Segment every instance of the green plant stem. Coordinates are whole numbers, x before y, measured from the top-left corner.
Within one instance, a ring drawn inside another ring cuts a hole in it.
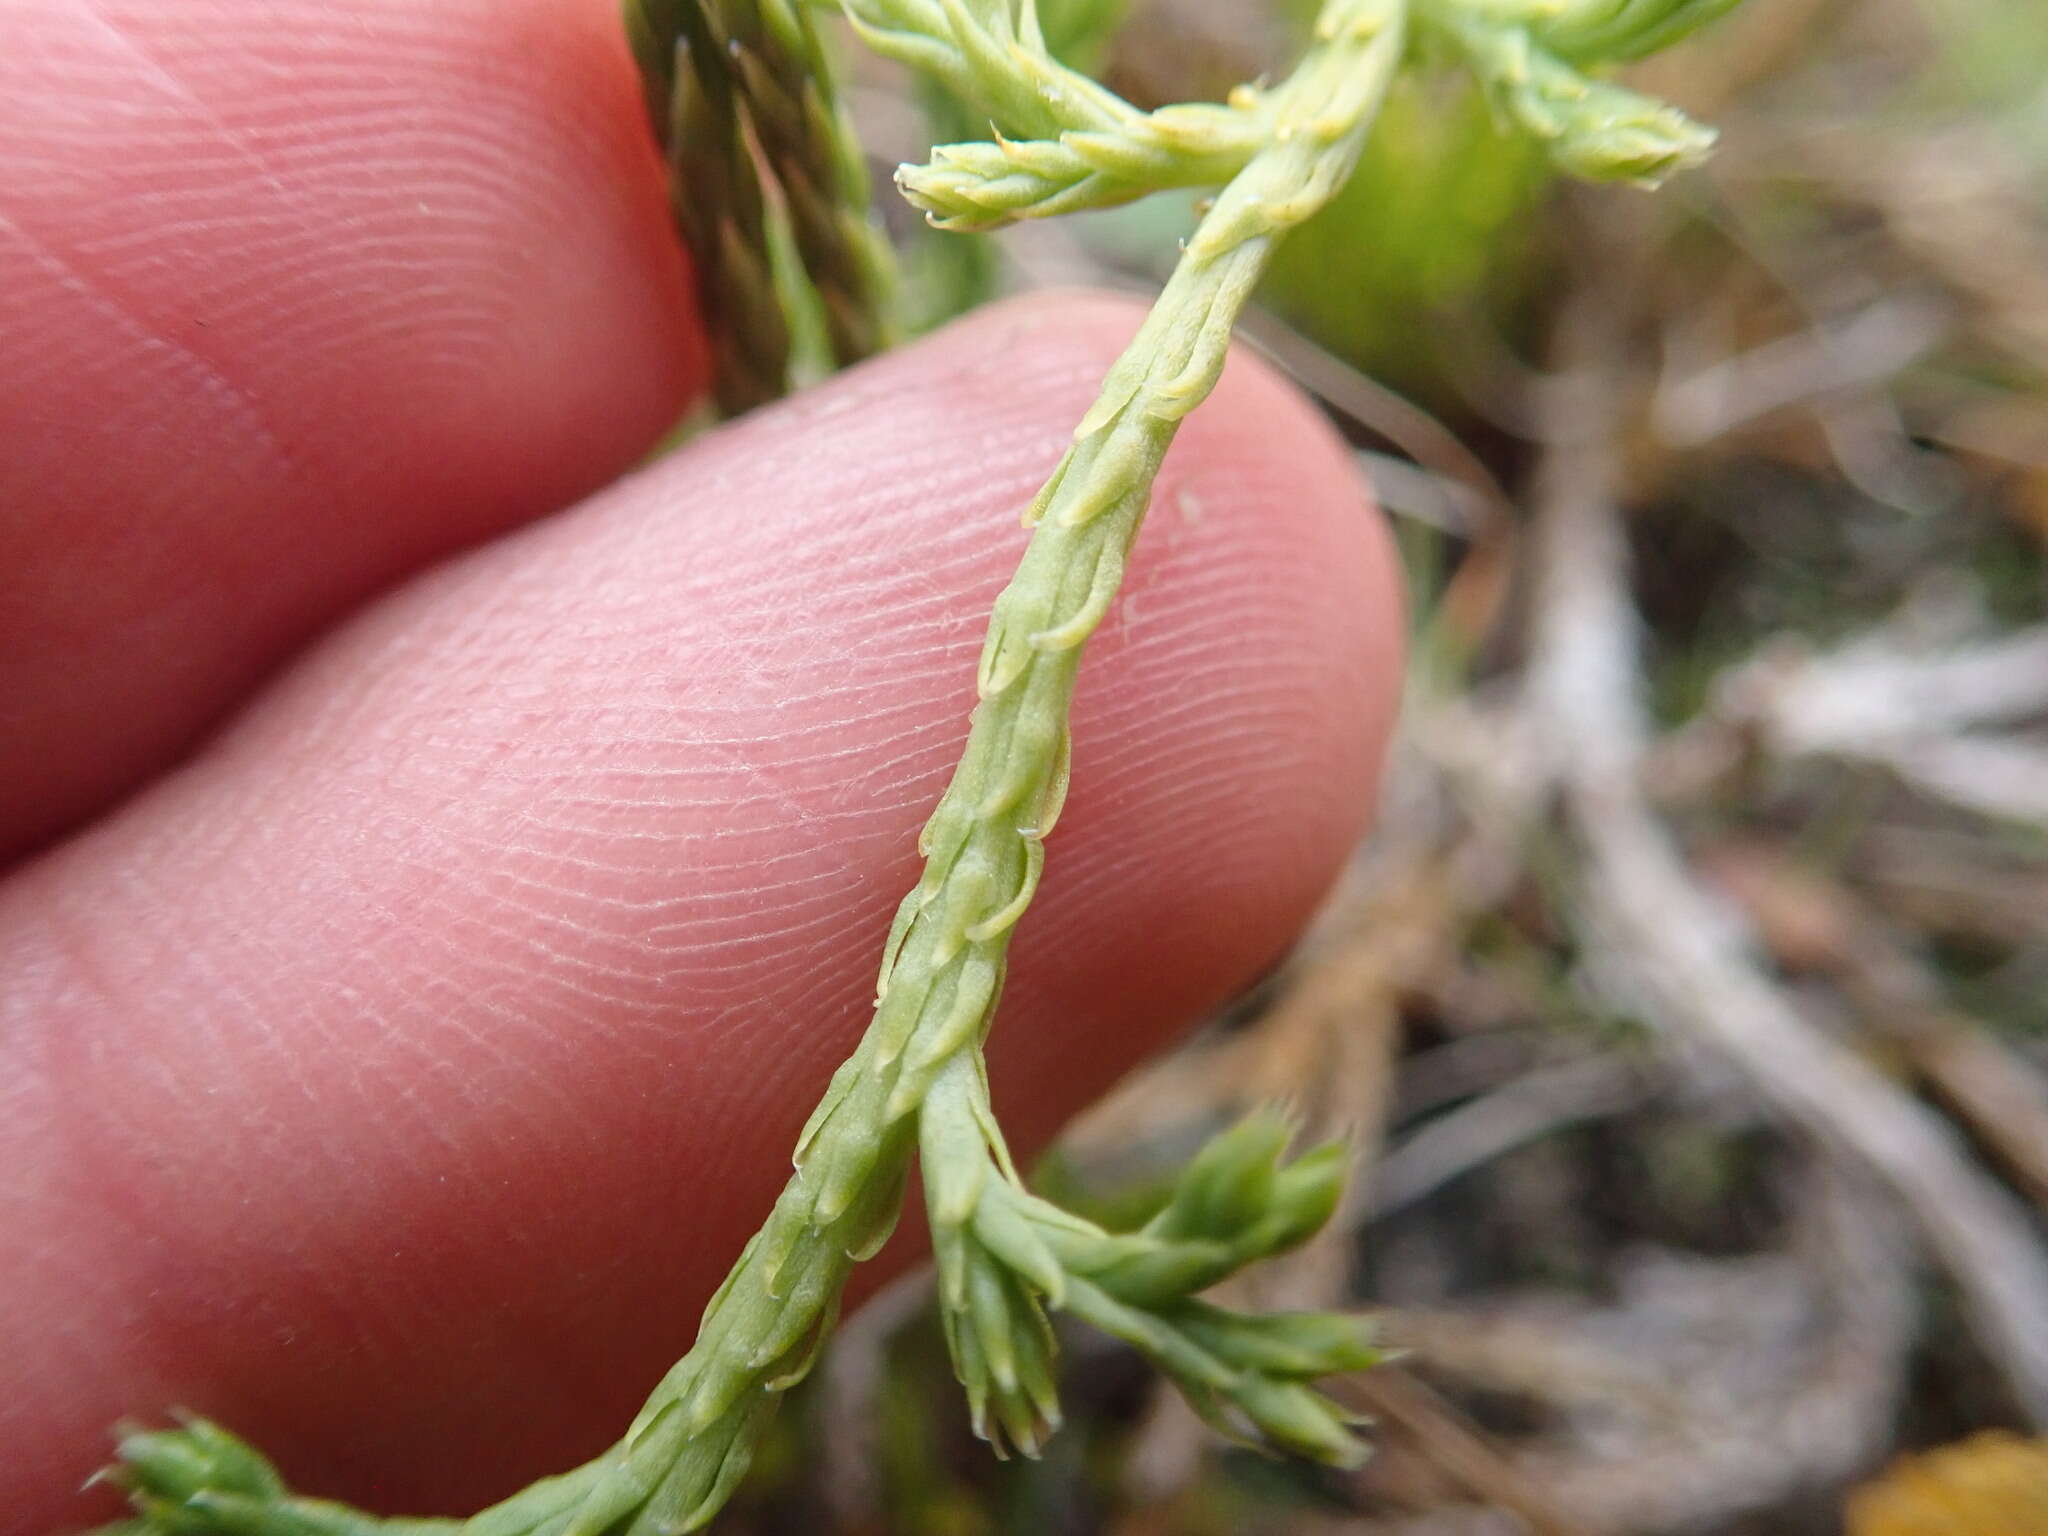
[[[955,96],[1088,170],[1066,182],[1099,199],[1214,176],[1223,183],[1167,283],[1025,516],[1032,538],[991,615],[963,757],[918,841],[925,864],[883,947],[873,1020],[802,1131],[790,1181],[704,1312],[693,1348],[658,1384],[622,1440],[600,1458],[463,1521],[386,1520],[291,1494],[265,1460],[223,1430],[203,1423],[125,1438],[120,1469],[148,1536],[667,1536],[703,1527],[729,1497],[781,1396],[808,1371],[833,1324],[849,1270],[887,1240],[915,1157],[923,1172],[948,1343],[981,1432],[1032,1451],[1057,1415],[1045,1306],[1062,1307],[1144,1350],[1218,1427],[1334,1463],[1360,1453],[1347,1421],[1311,1384],[1376,1359],[1356,1318],[1237,1315],[1199,1302],[1195,1294],[1242,1266],[1299,1242],[1334,1208],[1343,1157],[1326,1147],[1283,1166],[1284,1123],[1257,1116],[1203,1149],[1158,1215],[1137,1233],[1108,1233],[1029,1194],[1018,1178],[991,1107],[982,1047],[1001,990],[1010,935],[1034,897],[1068,782],[1070,705],[1083,647],[1111,607],[1162,461],[1182,421],[1217,385],[1235,322],[1283,235],[1326,204],[1353,169],[1408,39],[1409,0],[1326,0],[1308,54],[1284,84],[1223,107],[1141,112],[1052,59],[1030,4],[1003,0],[845,0],[859,30],[885,52],[933,70]],[[844,360],[873,346],[884,263],[862,208],[857,163],[827,87],[795,80],[823,63],[796,0],[629,0],[628,21],[678,187],[699,175],[722,201],[677,206],[715,296],[721,403],[744,409],[787,381],[787,343],[768,254],[774,235],[747,132],[777,171],[802,263],[824,299],[833,350]],[[1694,151],[1682,119],[1648,118],[1641,98],[1585,82],[1511,26],[1474,23],[1463,40],[1497,96],[1595,174],[1652,175]],[[1586,36],[1628,37],[1711,11],[1720,0],[1581,0],[1556,11]],[[1015,157],[994,145],[991,186]],[[1414,0],[1440,14],[1465,0]]]
[[[1001,134],[1045,139],[1070,130],[1109,129],[1120,121],[1143,114],[1094,79],[1058,61],[1039,27],[1036,5],[1018,7],[1015,0],[809,0],[840,8],[868,47],[938,81]]]
[[[958,143],[936,146],[929,163],[900,169],[897,184],[937,227],[953,231],[985,231],[1019,218],[1038,218],[1122,204],[1156,191],[1178,187],[1205,188],[1225,184],[1257,153],[1270,129],[1266,104],[1257,92],[1245,86],[1233,105],[1179,104],[1143,114],[1131,109],[1109,128],[1065,131],[1056,139]]]
[[[1081,83],[1028,38],[1014,38],[990,18],[978,25],[956,19],[961,45],[947,52],[946,81],[993,117],[1001,131],[993,141],[938,145],[928,162],[899,169],[898,187],[940,229],[983,232],[1014,221],[1117,205],[1166,187],[1216,187],[1230,180],[1271,138],[1276,101],[1267,93],[1239,86],[1227,104],[1180,104],[1142,113],[1089,80]],[[1460,54],[1486,87],[1497,116],[1538,140],[1561,170],[1587,178],[1651,184],[1704,156],[1714,136],[1671,107],[1581,72],[1575,65],[1642,57],[1726,12],[1737,0],[1645,0],[1616,4],[1593,0],[1416,0],[1414,21]],[[927,63],[933,42],[908,24],[934,0],[849,0],[873,45],[909,62]],[[1028,61],[1025,77],[1040,82],[1037,93],[1019,99],[1012,59]]]
[[[995,241],[956,238],[931,226],[913,235],[904,290],[910,301],[907,323],[918,334],[931,329],[995,296],[1001,260]],[[970,139],[982,126],[972,111],[940,81],[928,75],[918,75],[916,88],[929,140],[936,143]]]
[[[1538,141],[1559,170],[1590,180],[1620,180],[1652,187],[1677,170],[1700,162],[1711,148],[1716,135],[1672,107],[1607,81],[1589,77],[1543,48],[1530,31],[1488,23],[1463,0],[1435,0],[1426,13],[1431,28],[1455,47],[1484,87],[1498,115]]]
[[[865,162],[839,104],[829,64],[807,8],[798,0],[626,0],[623,14],[655,133],[667,162],[671,212],[694,266],[699,310],[711,346],[713,396],[721,415],[734,416],[782,395],[791,387],[792,329],[787,308],[816,296],[832,365],[846,367],[893,341],[893,256],[871,213]],[[797,259],[778,271],[777,250],[793,250]]]
[[[835,1077],[797,1145],[794,1176],[706,1309],[694,1347],[661,1381],[617,1448],[555,1488],[580,1492],[572,1510],[548,1500],[486,1511],[462,1527],[474,1536],[530,1530],[553,1536],[651,1536],[701,1528],[727,1499],[778,1396],[803,1376],[830,1325],[849,1269],[884,1241],[898,1214],[924,1101],[942,1077],[949,1086],[928,1112],[934,1125],[975,1127],[972,1148],[927,1145],[926,1171],[940,1243],[1001,1279],[986,1250],[961,1247],[989,1176],[1014,1189],[1017,1181],[987,1105],[979,1053],[1000,989],[1010,934],[1034,894],[1067,782],[1069,704],[1083,644],[1108,611],[1161,461],[1181,422],[1218,381],[1233,325],[1279,236],[1322,204],[1352,167],[1403,42],[1402,0],[1333,0],[1319,24],[1317,45],[1277,97],[1274,141],[1248,163],[1202,220],[1175,272],[1026,516],[1035,528],[1015,577],[996,602],[978,673],[979,696],[962,760],[921,838],[925,870],[901,906],[882,961],[875,1015],[862,1041]],[[1100,1320],[1130,1322],[1105,1291],[1071,1289],[1043,1274],[1040,1280]],[[248,1536],[308,1528],[256,1515],[313,1507],[276,1495],[245,1511]],[[330,1534],[377,1529],[378,1521],[319,1505]],[[1226,1370],[1205,1385],[1221,1392],[1232,1377]]]
[[[875,50],[914,68],[994,129],[994,141],[940,145],[928,165],[902,167],[897,183],[939,228],[958,231],[985,230],[1019,218],[1111,206],[1169,187],[1219,187],[1242,169],[1268,140],[1273,124],[1268,93],[1241,85],[1228,105],[1192,102],[1143,112],[1086,75],[1058,61],[1030,5],[1016,18],[1007,3],[969,5],[957,0],[842,0],[860,36]]]
[[[671,216],[691,258],[700,314],[711,354],[713,399],[721,415],[738,415],[787,392],[791,340],[771,256],[770,217],[761,178],[746,138],[738,86],[708,12],[699,0],[627,0],[623,13],[628,39],[638,65],[651,126],[666,161]]]
[[[893,257],[870,212],[869,179],[856,136],[839,103],[824,49],[802,0],[713,0],[710,10],[727,45],[754,133],[780,188],[797,251],[823,306],[832,361],[842,368],[876,353],[892,342]]]
[[[1350,168],[1403,43],[1398,0],[1340,0],[1327,11],[1318,45],[1286,88],[1274,144],[1251,161],[1203,220],[1175,273],[1027,516],[1036,526],[1016,576],[997,600],[978,673],[978,703],[960,765],[919,841],[927,860],[920,880],[901,905],[882,960],[875,1016],[863,1041],[835,1078],[797,1145],[796,1170],[770,1217],[705,1313],[697,1344],[665,1379],[627,1437],[616,1468],[590,1497],[590,1518],[572,1529],[595,1534],[639,1508],[625,1530],[690,1529],[713,1511],[744,1463],[747,1424],[800,1373],[802,1353],[837,1300],[850,1264],[879,1245],[897,1214],[919,1107],[948,1065],[978,1053],[1000,990],[1010,933],[1033,897],[1066,786],[1068,710],[1082,647],[1113,599],[1160,462],[1181,421],[1215,386],[1234,321],[1279,235],[1319,207]],[[950,1168],[928,1164],[935,1215],[949,1214]],[[988,1117],[984,1155],[1014,1179]],[[950,1081],[980,1080],[956,1067]]]
[[[914,306],[906,321],[914,331],[925,331],[991,297],[995,291],[999,262],[994,242],[935,237],[928,232],[912,244],[911,277],[905,286]],[[1093,73],[1127,7],[1128,0],[1038,0],[1035,10],[1047,54],[1074,70]],[[956,146],[984,135],[990,127],[989,115],[966,102],[940,77],[920,70],[917,74],[917,94],[924,116],[928,143]]]

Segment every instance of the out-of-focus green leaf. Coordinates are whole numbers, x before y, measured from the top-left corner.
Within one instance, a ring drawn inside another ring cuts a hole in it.
[[[1278,252],[1260,297],[1265,304],[1315,341],[1396,389],[1426,400],[1441,397],[1448,367],[1450,326],[1465,318],[1495,326],[1510,314],[1531,283],[1531,213],[1551,178],[1542,151],[1531,140],[1501,130],[1479,90],[1464,79],[1410,77],[1388,96],[1377,132],[1347,187]]]

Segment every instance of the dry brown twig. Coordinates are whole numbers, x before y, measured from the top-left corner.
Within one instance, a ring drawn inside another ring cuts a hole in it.
[[[1730,670],[1716,687],[1710,711],[1675,744],[1672,752],[1700,751],[1702,737],[1722,743],[1717,756],[1727,761],[1737,741],[1752,741],[1779,759],[1825,756],[1884,768],[1925,795],[1983,815],[2048,823],[2048,740],[2022,732],[1992,729],[2048,715],[2048,626],[2037,626],[1971,644],[1931,647],[1914,641],[1903,623],[1882,628],[1819,654],[1795,645],[1775,645],[1751,662]]]
[[[1656,386],[1650,423],[1664,441],[1676,448],[1698,447],[1781,410],[1808,405],[1890,382],[1900,371],[1946,340],[1954,327],[1947,307],[1924,296],[1894,294],[1882,297],[1834,324],[1813,326],[1683,372],[1669,370]]]
[[[1408,1371],[1394,1365],[1346,1384],[1346,1401],[1370,1415],[1381,1427],[1391,1453],[1410,1448],[1438,1477],[1488,1509],[1510,1513],[1529,1536],[1590,1536],[1591,1527],[1527,1471],[1451,1402]],[[1367,1469],[1359,1480],[1374,1481],[1378,1469]]]
[[[1623,1399],[1586,1392],[1560,1403],[1569,1433],[1553,1444],[1536,1443],[1518,1459],[1524,1472],[1603,1530],[1619,1533],[1710,1528],[1808,1491],[1834,1486],[1863,1467],[1887,1443],[1905,1380],[1918,1307],[1906,1243],[1892,1203],[1859,1171],[1815,1160],[1794,1183],[1788,1250],[1724,1260],[1649,1250],[1632,1255],[1619,1270],[1617,1301],[1548,1314],[1526,1307],[1525,1326],[1555,1329],[1634,1372],[1637,1389]],[[1662,1398],[1670,1412],[1643,1412],[1645,1397]]]
[[[1371,1214],[1382,1218],[1417,1202],[1450,1181],[1532,1141],[1569,1126],[1624,1112],[1641,1104],[1650,1088],[1644,1072],[1630,1060],[1612,1055],[1597,1055],[1561,1064],[1540,1067],[1437,1118],[1383,1155],[1374,1173]]]
[[[1823,758],[1880,769],[1927,799],[1991,819],[2048,825],[2048,738],[2038,730],[2006,729],[2048,716],[2048,625],[1967,642],[1925,640],[1910,613],[1823,651],[1789,639],[1772,640],[1749,661],[1727,668],[1716,683],[1707,710],[1651,748],[1652,775],[1666,798],[1687,799],[1760,752],[1776,762]]]
[[[1849,197],[1863,201],[1883,218],[1900,245],[1975,306],[1987,335],[2037,368],[2048,367],[2048,238],[2030,213],[2038,210],[2031,174],[2013,148],[1976,120],[1935,132],[1920,129],[1883,143],[1871,135],[1816,135],[1809,152],[1811,167]]]
[[[1548,432],[1536,489],[1532,655],[1522,705],[1561,793],[1565,817],[1582,848],[1583,878],[1578,922],[1589,949],[1604,956],[1610,986],[1676,1038],[1731,1061],[1771,1107],[1871,1169],[1904,1201],[1940,1263],[1954,1275],[1975,1328],[2028,1417],[2048,1423],[2048,1260],[2017,1203],[1974,1165],[1949,1126],[1799,1014],[1755,963],[1753,935],[1737,915],[1703,888],[1644,797],[1640,776],[1648,749],[1617,501],[1618,382],[1626,372],[1614,284],[1582,292],[1559,323],[1560,359],[1579,387],[1548,392]]]
[[[1619,1533],[1702,1529],[1778,1503],[1801,1490],[1832,1486],[1866,1465],[1888,1440],[1915,1328],[1914,1287],[1896,1212],[1870,1180],[1817,1161],[1796,1180],[1786,1250],[1718,1260],[1646,1247],[1629,1254],[1614,1272],[1618,1295],[1599,1301],[1514,1290],[1487,1304],[1450,1310],[1398,1309],[1385,1316],[1389,1340],[1414,1348],[1419,1364],[1440,1381],[1518,1396],[1542,1409],[1545,1428],[1511,1451],[1519,1474],[1595,1531]]]
[[[1451,529],[1471,546],[1437,600],[1437,613],[1474,647],[1492,627],[1505,598],[1514,555],[1518,521],[1511,498],[1486,463],[1436,417],[1269,314],[1255,313],[1243,328],[1248,339],[1302,387],[1341,417],[1397,448],[1445,492],[1462,526]],[[1379,475],[1373,476],[1384,503],[1392,502]],[[1397,459],[1390,466],[1398,477],[1402,467]]]
[[[1731,845],[1715,850],[1710,866],[1716,883],[1742,905],[1780,966],[1831,975],[1860,1015],[1888,1040],[2044,1211],[2048,1211],[2048,1074],[1985,1028],[1949,1005],[1938,980],[1912,950],[1907,936],[1839,882],[1756,845]]]

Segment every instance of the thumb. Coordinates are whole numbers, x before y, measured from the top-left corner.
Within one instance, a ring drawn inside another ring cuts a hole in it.
[[[0,951],[15,972],[0,1009],[0,1342],[15,1389],[0,1396],[1,1507],[36,1532],[91,1516],[70,1492],[102,1456],[107,1423],[184,1404],[251,1434],[306,1488],[405,1512],[468,1508],[601,1448],[691,1336],[697,1313],[786,1177],[794,1132],[866,1020],[881,932],[915,871],[914,836],[963,739],[983,615],[1022,545],[1015,513],[1051,467],[1136,311],[1072,295],[1007,306],[707,438],[586,504],[414,582],[316,649],[203,755],[108,824],[20,872],[0,896]],[[1288,388],[1242,357],[1172,453],[1120,612],[1104,626],[1080,686],[1074,791],[1014,960],[991,1065],[1000,1108],[1027,1147],[1139,1058],[1274,959],[1359,831],[1396,687],[1398,611],[1390,562],[1341,447]]]

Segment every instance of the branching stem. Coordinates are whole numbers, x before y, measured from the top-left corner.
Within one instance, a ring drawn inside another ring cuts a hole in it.
[[[256,1452],[206,1423],[124,1439],[121,1470],[148,1536],[667,1536],[706,1525],[730,1496],[779,1397],[807,1373],[832,1326],[850,1268],[879,1249],[896,1223],[914,1157],[924,1174],[947,1338],[979,1429],[995,1444],[1034,1452],[1058,1415],[1046,1307],[1065,1308],[1143,1350],[1220,1429],[1326,1461],[1348,1463],[1361,1451],[1346,1419],[1311,1383],[1376,1360],[1361,1320],[1346,1316],[1244,1316],[1198,1301],[1198,1291],[1309,1236],[1335,1208],[1343,1157],[1331,1147],[1282,1163],[1289,1127],[1275,1115],[1255,1116],[1199,1154],[1155,1219],[1136,1232],[1109,1233],[1030,1194],[1020,1183],[990,1105],[982,1048],[1001,991],[1010,936],[1035,895],[1068,783],[1069,710],[1082,650],[1114,601],[1160,465],[1182,421],[1217,385],[1234,325],[1283,234],[1319,210],[1348,178],[1407,43],[1411,0],[1326,0],[1308,54],[1287,81],[1224,106],[1141,112],[1051,59],[1029,0],[845,0],[858,30],[881,50],[932,69],[955,95],[1037,142],[947,160],[953,180],[906,178],[922,201],[955,197],[964,223],[1215,180],[1222,185],[1169,280],[1024,518],[1033,531],[1014,577],[993,606],[963,757],[918,842],[926,862],[884,945],[872,1022],[801,1133],[789,1182],[704,1313],[693,1349],[661,1380],[619,1444],[593,1462],[463,1521],[386,1520],[292,1494]],[[708,289],[721,406],[745,410],[786,386],[789,344],[768,247],[777,207],[824,310],[831,351],[845,363],[881,344],[888,258],[866,216],[864,182],[800,0],[629,0],[629,27],[676,184],[676,209]],[[1668,146],[1640,123],[1639,97],[1595,92],[1553,59],[1529,77],[1525,34],[1475,20],[1471,54],[1491,59],[1498,90],[1587,164],[1632,174]],[[1543,8],[1553,27],[1617,25],[1605,0]],[[1638,0],[1630,26],[1708,9],[1721,0]],[[1059,172],[1036,187],[1010,174],[1026,162]],[[780,192],[763,193],[764,161]]]

